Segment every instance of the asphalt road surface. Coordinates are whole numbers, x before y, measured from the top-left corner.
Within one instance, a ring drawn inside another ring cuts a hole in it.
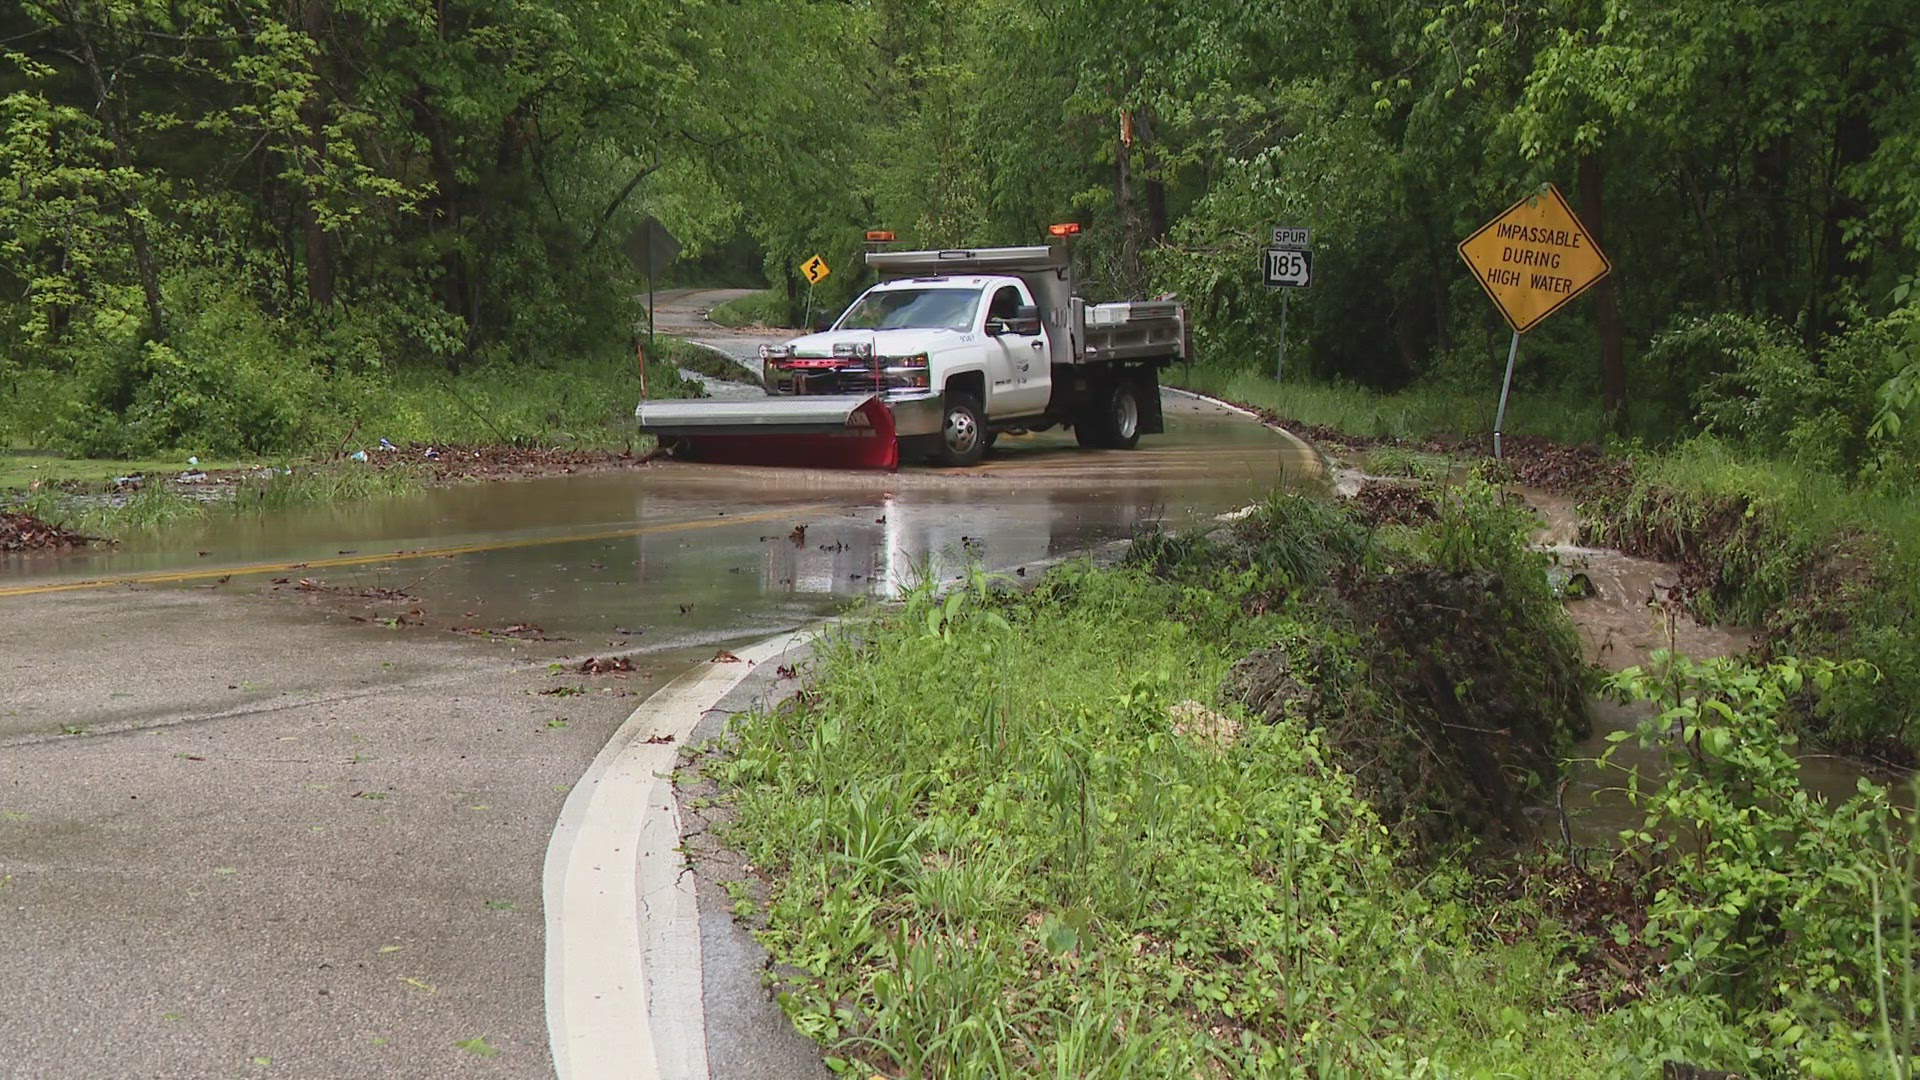
[[[1126,536],[1156,521],[1182,522],[1239,506],[1315,464],[1299,445],[1213,407],[1168,400],[1171,430],[1131,453],[1079,451],[1057,435],[1007,440],[980,469],[861,474],[661,464],[614,473],[434,490],[220,526],[142,548],[0,562],[0,941],[0,1077],[551,1076],[542,869],[570,790],[648,693],[727,647],[802,625],[863,596],[881,595],[976,564],[1012,570]],[[748,1026],[713,1044],[711,1062],[753,1060],[761,1035]],[[710,945],[707,961],[739,971],[758,962],[736,942]],[[624,658],[634,670],[583,675],[587,658]],[[752,983],[734,980],[728,993],[750,999]]]

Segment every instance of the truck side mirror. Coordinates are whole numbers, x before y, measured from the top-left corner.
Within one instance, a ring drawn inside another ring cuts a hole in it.
[[[1026,304],[1017,307],[1008,323],[1008,332],[1018,335],[1035,336],[1041,332],[1041,323],[1037,305]]]

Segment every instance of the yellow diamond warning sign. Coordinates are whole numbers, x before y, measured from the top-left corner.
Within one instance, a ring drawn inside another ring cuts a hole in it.
[[[801,272],[811,284],[817,284],[831,274],[828,265],[820,255],[816,254],[804,263],[801,268]]]
[[[1525,333],[1610,272],[1611,265],[1554,186],[1549,184],[1544,192],[1526,197],[1457,245],[1461,255],[1515,332]]]

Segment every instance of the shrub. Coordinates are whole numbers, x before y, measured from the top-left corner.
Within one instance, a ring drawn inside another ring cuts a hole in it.
[[[1656,363],[1664,362],[1672,379],[1698,387],[1692,398],[1701,429],[1754,450],[1851,479],[1876,460],[1869,432],[1881,410],[1880,389],[1896,374],[1904,355],[1905,330],[1900,318],[1860,319],[1815,355],[1793,341],[1784,328],[1737,315],[1721,314],[1687,323],[1656,338],[1648,353]]]

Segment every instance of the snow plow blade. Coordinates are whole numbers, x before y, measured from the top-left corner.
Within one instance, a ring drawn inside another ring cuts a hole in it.
[[[896,470],[899,458],[894,417],[887,404],[875,395],[799,395],[737,401],[671,400],[641,402],[636,411],[639,432],[653,435],[676,456],[723,464],[774,465]]]

